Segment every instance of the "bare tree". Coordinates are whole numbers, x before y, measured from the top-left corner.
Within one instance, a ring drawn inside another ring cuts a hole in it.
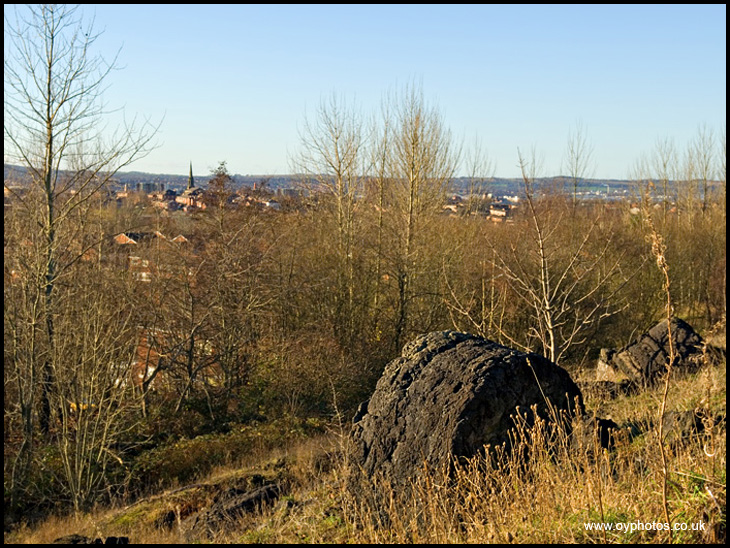
[[[222,208],[216,211],[207,210],[201,221],[211,220],[204,250],[200,252],[205,261],[196,285],[203,290],[204,308],[210,313],[203,333],[212,351],[211,364],[199,384],[206,397],[212,421],[219,421],[227,416],[253,372],[257,345],[266,316],[264,311],[273,299],[264,270],[269,260],[269,254],[276,243],[266,231],[266,220],[270,217],[253,208],[228,209]],[[226,176],[225,166],[223,162],[217,170],[217,177]]]
[[[386,197],[390,182],[390,154],[393,136],[392,119],[388,103],[384,101],[381,106],[381,116],[379,122],[374,122],[372,131],[373,143],[370,149],[371,158],[369,164],[371,171],[367,195],[375,213],[375,226],[376,238],[374,246],[374,257],[375,263],[372,308],[374,312],[374,328],[377,334],[380,328],[379,324],[381,317],[380,309],[383,290],[383,284],[384,268],[383,263],[385,239],[385,210],[387,202]]]
[[[343,342],[348,343],[353,334],[354,306],[354,249],[356,196],[363,191],[363,176],[366,172],[362,121],[355,108],[348,105],[333,93],[328,100],[321,101],[314,120],[306,119],[301,134],[301,153],[292,161],[295,168],[306,175],[311,190],[323,193],[323,206],[336,226],[337,286],[334,323]]]
[[[4,215],[4,240],[5,244],[4,263],[5,274],[4,293],[4,389],[5,433],[20,439],[17,448],[9,447],[6,436],[6,457],[4,461],[7,481],[6,488],[10,493],[10,513],[14,512],[17,504],[22,498],[28,472],[37,423],[37,410],[43,363],[49,359],[44,341],[43,301],[41,290],[44,272],[33,220],[12,206]]]
[[[122,457],[131,440],[128,435],[137,427],[136,404],[130,383],[136,340],[136,330],[130,308],[133,304],[126,298],[127,283],[118,275],[107,272],[100,276],[95,265],[85,261],[75,272],[73,291],[58,300],[57,332],[52,363],[55,384],[51,395],[54,408],[58,410],[58,432],[54,437],[61,465],[61,481],[77,513],[97,500],[100,492],[110,493],[122,484],[114,485],[110,468],[122,462]]]
[[[528,161],[520,154],[519,159],[522,175],[529,221],[532,226],[531,241],[534,248],[532,256],[537,259],[537,276],[524,275],[529,271],[522,264],[523,258],[514,253],[516,268],[501,260],[505,274],[533,308],[535,323],[532,329],[543,349],[543,354],[557,364],[572,346],[583,343],[587,330],[597,322],[617,312],[622,306],[613,300],[619,289],[625,282],[620,273],[620,257],[612,258],[609,252],[612,245],[612,234],[603,234],[598,237],[599,247],[591,249],[590,244],[599,225],[600,216],[595,216],[588,226],[579,233],[574,243],[554,239],[563,219],[553,211],[540,211],[534,185],[535,181],[534,161]],[[617,276],[619,281],[613,284]]]
[[[565,161],[565,168],[572,185],[572,203],[574,212],[577,205],[577,196],[579,183],[592,175],[593,167],[593,161],[592,159],[593,149],[592,145],[588,142],[583,126],[581,122],[577,122],[575,128],[569,132],[566,156]]]
[[[111,176],[119,169],[149,152],[156,129],[147,123],[138,126],[134,121],[114,133],[104,133],[103,117],[106,113],[102,98],[107,76],[115,68],[116,58],[109,63],[91,53],[99,34],[77,14],[78,8],[61,5],[24,6],[22,15],[16,11],[13,19],[6,17],[4,129],[5,162],[23,165],[28,192],[20,194],[7,186],[17,208],[33,218],[33,241],[37,248],[37,266],[32,288],[39,297],[33,300],[38,311],[31,329],[39,330],[35,355],[19,367],[27,367],[26,374],[40,385],[39,401],[34,412],[27,415],[26,435],[32,436],[36,416],[41,432],[50,432],[54,390],[58,385],[55,375],[58,337],[56,326],[61,310],[57,302],[59,283],[86,252],[71,246],[80,216],[90,207]]]
[[[565,202],[540,195],[536,180],[539,162],[534,152],[528,158],[519,152],[519,165],[522,173],[524,196],[523,216],[510,228],[510,234],[519,236],[510,238],[506,250],[491,243],[492,284],[501,276],[506,280],[512,296],[524,304],[529,312],[529,328],[526,336],[490,320],[490,313],[482,309],[487,301],[486,288],[482,286],[482,299],[476,299],[474,295],[460,296],[450,283],[452,319],[464,319],[482,335],[495,337],[486,330],[498,329],[496,335],[523,349],[533,350],[536,342],[539,352],[558,364],[570,349],[586,342],[587,335],[598,321],[617,312],[622,307],[615,297],[625,281],[620,269],[620,255],[612,256],[613,232],[601,230],[601,213],[566,217]]]
[[[488,192],[488,181],[494,176],[495,166],[493,162],[489,157],[486,150],[484,150],[480,139],[477,137],[468,151],[465,160],[467,170],[468,186],[469,195],[467,209],[467,214],[473,214],[477,212],[478,208],[484,205],[484,201]]]
[[[454,146],[450,131],[445,127],[439,111],[425,102],[421,88],[413,85],[406,88],[401,98],[396,100],[394,109],[393,144],[389,163],[391,188],[389,194],[390,207],[392,211],[393,232],[396,238],[393,271],[397,284],[397,308],[395,320],[395,343],[398,348],[409,328],[414,300],[421,294],[428,293],[419,287],[419,278],[423,272],[422,257],[423,246],[421,239],[429,219],[440,210],[459,162],[460,154]]]
[[[722,183],[723,198],[722,202],[724,212],[726,207],[726,130],[724,125],[723,127],[720,140],[721,150],[719,160],[719,174],[721,185]]]
[[[39,228],[43,235],[45,272],[43,288],[47,342],[52,348],[54,339],[54,289],[67,264],[60,263],[59,234],[70,220],[72,212],[86,204],[106,183],[117,170],[149,152],[149,147],[156,128],[140,131],[132,125],[109,137],[98,134],[104,109],[101,98],[106,78],[115,67],[116,59],[109,65],[101,58],[91,56],[91,48],[98,36],[91,25],[85,25],[76,13],[77,9],[61,5],[41,5],[37,7],[29,6],[26,17],[17,16],[13,22],[6,21],[6,35],[11,44],[5,59],[5,122],[4,127],[6,160],[25,165],[32,186],[44,199],[44,207],[38,218]],[[48,431],[50,410],[48,403],[53,378],[51,364],[44,364],[40,425],[44,431]],[[22,196],[15,196],[22,203]]]
[[[224,211],[228,204],[233,194],[232,186],[234,181],[227,168],[226,161],[221,161],[217,167],[211,171],[212,178],[208,182],[208,191],[206,197],[207,204],[216,207],[219,211],[216,217],[220,223],[225,216]]]
[[[707,125],[703,125],[698,128],[697,134],[690,146],[690,154],[693,159],[694,171],[702,198],[701,207],[703,215],[707,212],[711,198],[711,184],[714,178],[715,160],[715,153],[714,136],[712,131]]]
[[[723,225],[726,225],[726,130],[724,125],[723,127],[720,139],[721,148],[719,162],[719,175],[722,188],[722,199],[721,203],[723,218]],[[726,299],[727,295],[726,286],[726,261],[723,263],[722,274],[723,281],[722,285],[723,303],[723,316],[726,317]]]
[[[676,149],[672,140],[668,138],[664,138],[657,141],[655,152],[653,159],[653,166],[656,179],[662,190],[663,217],[662,218],[663,223],[666,223],[672,181],[677,177],[677,154]]]
[[[682,168],[682,187],[683,192],[682,201],[688,215],[687,219],[690,225],[693,221],[697,202],[700,199],[699,206],[701,213],[705,217],[710,201],[711,188],[715,167],[715,161],[714,138],[712,130],[705,125],[700,125],[695,137],[688,143]]]

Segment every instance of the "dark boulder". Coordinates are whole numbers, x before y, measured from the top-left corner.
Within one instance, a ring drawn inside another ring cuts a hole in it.
[[[425,464],[433,470],[443,466],[453,458],[470,457],[482,452],[486,443],[495,446],[509,441],[509,432],[513,426],[513,417],[518,411],[531,419],[531,407],[535,406],[540,417],[550,418],[546,398],[558,412],[574,413],[576,402],[582,409],[582,397],[579,389],[565,370],[540,355],[520,352],[485,339],[460,332],[447,331],[426,334],[405,345],[401,356],[387,365],[369,402],[363,405],[355,418],[352,434],[354,466],[372,477],[377,471],[394,483],[404,483],[420,472]]]
[[[222,529],[225,525],[233,523],[237,517],[257,509],[276,500],[281,495],[281,489],[279,485],[274,483],[269,483],[252,490],[241,488],[230,488],[216,496],[210,507],[202,511],[192,519],[192,524],[188,535],[202,536],[211,535]]]
[[[593,453],[596,447],[609,450],[613,449],[615,445],[621,429],[617,423],[610,419],[605,419],[584,415],[580,420],[573,423],[578,427],[574,428],[571,434],[571,444],[578,450]]]
[[[671,410],[664,413],[662,420],[663,441],[668,445],[673,446],[691,441],[703,436],[710,437],[726,430],[726,417],[724,412],[711,411],[703,408],[698,408],[693,410]],[[623,428],[629,433],[629,440],[647,435],[655,436],[658,431],[658,421],[655,417],[642,420],[626,422]]]
[[[96,540],[85,536],[77,534],[70,534],[55,539],[51,544],[94,544]]]
[[[55,539],[51,544],[129,544],[130,542],[128,537],[114,537],[114,536],[103,538],[96,538],[94,539],[76,534],[71,534]]]
[[[644,387],[651,386],[666,372],[670,353],[668,321],[662,320],[632,343],[620,349],[601,349],[596,372],[596,380],[601,381],[619,382],[626,381]],[[703,362],[703,340],[688,323],[676,317],[671,319],[671,335],[675,353],[674,370],[680,373],[696,371]]]
[[[677,444],[685,442],[699,436],[705,436],[710,437],[726,429],[726,418],[724,413],[714,413],[706,409],[698,408],[693,410],[677,411],[669,411],[665,413],[663,420],[663,432],[666,442],[670,444]]]
[[[662,429],[664,437],[664,441],[670,444],[675,444],[701,434],[705,429],[705,425],[702,419],[702,413],[694,410],[686,410],[684,411],[668,411],[664,414],[662,424]]]

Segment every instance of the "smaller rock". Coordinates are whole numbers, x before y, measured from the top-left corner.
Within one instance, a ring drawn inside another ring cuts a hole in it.
[[[695,410],[673,411],[665,412],[662,423],[662,430],[665,443],[669,445],[675,445],[686,441],[694,437],[707,434],[707,429],[725,430],[725,416],[714,414],[702,409]],[[628,422],[623,425],[631,439],[650,434],[655,436],[658,428],[656,417],[639,421]]]
[[[76,534],[70,534],[58,538],[53,541],[52,544],[92,544],[95,542],[91,538]]]
[[[129,544],[130,542],[128,537],[118,537],[112,536],[104,538],[106,539],[98,538],[92,539],[83,535],[71,534],[55,539],[51,544]]]
[[[612,400],[618,397],[634,394],[638,388],[634,382],[626,379],[620,382],[606,381],[579,381],[577,383],[584,397],[591,397],[600,400]]]
[[[643,387],[651,386],[666,372],[671,352],[669,334],[670,326],[675,360],[673,364],[673,370],[679,373],[696,371],[703,364],[703,340],[688,323],[675,317],[669,322],[662,320],[632,343],[620,349],[601,349],[596,372],[596,380],[601,381],[619,382],[628,381]]]
[[[612,450],[616,441],[615,437],[620,430],[620,426],[610,419],[602,419],[585,415],[580,419],[579,428],[574,428],[571,434],[572,442],[578,447],[585,448],[591,451],[594,446],[596,440],[602,448]]]
[[[664,416],[662,423],[662,428],[665,440],[670,444],[674,444],[700,434],[706,429],[701,416],[694,411],[690,410],[684,411],[667,411]]]
[[[280,488],[278,484],[267,484],[252,491],[235,488],[230,489],[216,497],[209,508],[201,512],[194,518],[190,532],[194,534],[198,533],[209,534],[216,532],[226,523],[244,513],[254,510],[264,504],[275,501],[280,496]]]

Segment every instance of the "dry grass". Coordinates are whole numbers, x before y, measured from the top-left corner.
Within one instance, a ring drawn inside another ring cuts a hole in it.
[[[667,531],[599,532],[585,529],[588,522],[625,523],[665,522],[662,492],[662,458],[651,432],[632,437],[628,431],[622,433],[615,449],[609,453],[577,435],[569,445],[566,431],[550,436],[542,424],[533,429],[519,428],[515,436],[515,444],[524,450],[490,460],[478,458],[459,468],[453,477],[436,473],[417,480],[407,496],[395,495],[379,508],[353,503],[357,510],[351,520],[353,535],[350,539],[358,542],[439,543],[515,542],[522,543],[667,542],[671,537]],[[715,542],[724,537],[726,484],[725,479],[725,430],[714,426],[703,434],[665,441],[669,471],[668,506],[672,522],[679,525],[686,524],[689,530],[673,532],[674,542]],[[725,416],[725,367],[672,383],[669,401],[673,410],[705,409],[707,424]],[[663,387],[641,395],[602,403],[619,420],[643,425],[652,424],[663,399]],[[704,523],[704,531],[691,531],[693,523]]]
[[[352,496],[346,488],[348,471],[343,458],[342,434],[337,432],[298,443],[236,468],[221,467],[201,482],[217,485],[257,470],[283,469],[288,492],[274,504],[235,520],[211,538],[188,538],[179,522],[162,528],[149,519],[139,519],[120,527],[122,510],[105,510],[75,518],[52,518],[33,529],[25,527],[5,536],[6,543],[46,543],[64,534],[79,533],[90,537],[129,534],[135,543],[470,543],[501,542],[530,543],[614,543],[719,542],[724,540],[726,504],[726,368],[724,364],[669,383],[668,411],[701,410],[707,427],[704,433],[681,437],[669,432],[665,441],[668,472],[667,506],[673,524],[687,524],[687,531],[636,530],[628,532],[586,530],[587,522],[640,524],[664,522],[662,460],[656,441],[656,421],[663,397],[663,387],[615,400],[586,399],[588,409],[601,409],[599,416],[627,426],[612,452],[604,451],[589,436],[569,436],[565,430],[549,431],[539,422],[533,430],[523,426],[516,431],[513,444],[520,449],[507,454],[496,450],[489,459],[477,457],[456,467],[451,475],[438,470],[425,473],[407,488],[398,492],[371,484],[365,487],[378,490],[377,505]],[[148,515],[181,501],[173,494],[157,498],[158,506],[150,505],[140,513]],[[692,531],[692,524],[704,523],[704,531]],[[637,429],[649,430],[637,435]]]

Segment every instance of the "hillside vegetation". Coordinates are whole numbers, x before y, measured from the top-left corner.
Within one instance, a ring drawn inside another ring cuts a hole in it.
[[[371,543],[596,542],[724,542],[726,514],[726,371],[725,364],[670,383],[669,411],[698,411],[707,428],[700,433],[669,432],[670,504],[672,523],[687,530],[670,533],[653,529],[651,523],[662,522],[661,463],[654,430],[662,395],[661,388],[611,400],[585,394],[589,411],[599,411],[624,427],[625,436],[611,453],[594,444],[567,445],[564,435],[548,441],[542,429],[517,432],[516,441],[528,445],[529,459],[506,458],[489,463],[478,457],[448,479],[437,470],[418,481],[407,499],[395,492],[385,505],[374,508],[364,499],[354,499],[345,487],[348,471],[344,459],[346,426],[341,431],[336,422],[326,426],[313,423],[294,434],[294,424],[279,423],[258,431],[264,441],[241,458],[240,438],[221,436],[207,445],[207,452],[239,452],[238,462],[217,466],[194,478],[194,483],[167,489],[134,503],[67,517],[54,517],[34,526],[25,526],[6,536],[6,542],[45,543],[72,532],[92,537],[126,535],[135,543],[313,543],[346,542]],[[273,503],[222,524],[215,532],[191,534],[190,515],[209,506],[216,495],[232,486],[250,486],[270,480],[284,486],[285,494]],[[634,524],[634,530],[602,532],[586,528],[591,523]],[[182,443],[176,448],[168,448],[167,459],[185,458],[191,447]],[[692,524],[701,524],[702,529],[692,531]]]
[[[535,210],[518,209],[509,223],[495,223],[480,217],[433,214],[422,228],[416,273],[425,290],[409,296],[407,322],[399,327],[399,286],[381,272],[393,272],[387,253],[372,254],[374,232],[364,224],[377,221],[378,210],[361,203],[363,231],[352,250],[358,267],[342,273],[325,202],[297,206],[279,213],[214,208],[194,215],[155,218],[166,234],[187,233],[193,245],[177,249],[160,238],[134,250],[156,261],[153,281],[140,283],[129,269],[125,250],[105,242],[101,254],[69,266],[79,275],[68,278],[64,314],[57,319],[67,345],[58,366],[86,353],[75,345],[93,329],[112,337],[97,341],[126,356],[128,368],[139,358],[139,325],[153,325],[183,338],[158,341],[157,351],[177,358],[157,363],[164,385],[128,384],[103,416],[92,404],[117,377],[84,377],[83,367],[58,376],[58,391],[49,438],[34,434],[32,450],[23,455],[21,349],[7,320],[5,446],[6,542],[45,542],[72,532],[94,537],[128,535],[136,542],[485,542],[665,542],[671,538],[665,531],[586,531],[586,522],[627,523],[663,522],[662,461],[656,434],[664,387],[614,399],[585,393],[587,409],[624,427],[627,436],[612,453],[568,443],[566,437],[546,441],[540,432],[516,434],[532,455],[526,462],[476,460],[450,480],[436,471],[419,482],[405,501],[396,492],[384,507],[353,499],[346,489],[346,437],[355,406],[367,396],[398,343],[421,331],[452,328],[476,331],[504,343],[549,352],[534,311],[525,305],[524,287],[508,276],[521,268],[528,284],[540,279],[539,263],[530,263],[529,237],[537,219],[556,219],[551,236],[569,244],[554,247],[548,256],[583,292],[570,293],[571,298],[604,305],[607,313],[580,339],[555,348],[556,356],[576,380],[590,379],[599,347],[623,345],[666,313],[668,292],[649,236],[661,234],[674,311],[693,322],[702,334],[724,347],[724,277],[724,211],[715,203],[706,210],[673,210],[663,220],[660,207],[645,209],[654,224],[650,228],[625,205],[616,209],[600,202],[574,207],[566,195],[548,194],[534,198]],[[704,524],[703,529],[673,532],[672,541],[709,542],[725,537],[725,363],[687,378],[671,379],[664,412],[693,410],[706,427],[701,434],[667,434],[668,506],[672,523]],[[190,530],[191,520],[229,489],[252,489],[271,482],[283,487],[277,500],[205,534]],[[15,270],[6,288],[5,319],[21,312],[23,280]],[[81,446],[80,434],[93,433],[100,417],[113,422],[114,439]],[[73,513],[74,469],[91,484],[79,511]],[[14,211],[6,217],[6,238],[21,243],[23,218]],[[137,210],[101,209],[98,223],[113,226]],[[22,266],[28,244],[5,247],[12,266]],[[581,266],[602,284],[594,287],[573,271]],[[212,339],[211,350],[184,343]],[[103,461],[91,449],[108,451],[114,458]],[[75,413],[59,401],[78,402]],[[206,374],[223,375],[214,383]],[[8,517],[16,517],[8,534]]]

